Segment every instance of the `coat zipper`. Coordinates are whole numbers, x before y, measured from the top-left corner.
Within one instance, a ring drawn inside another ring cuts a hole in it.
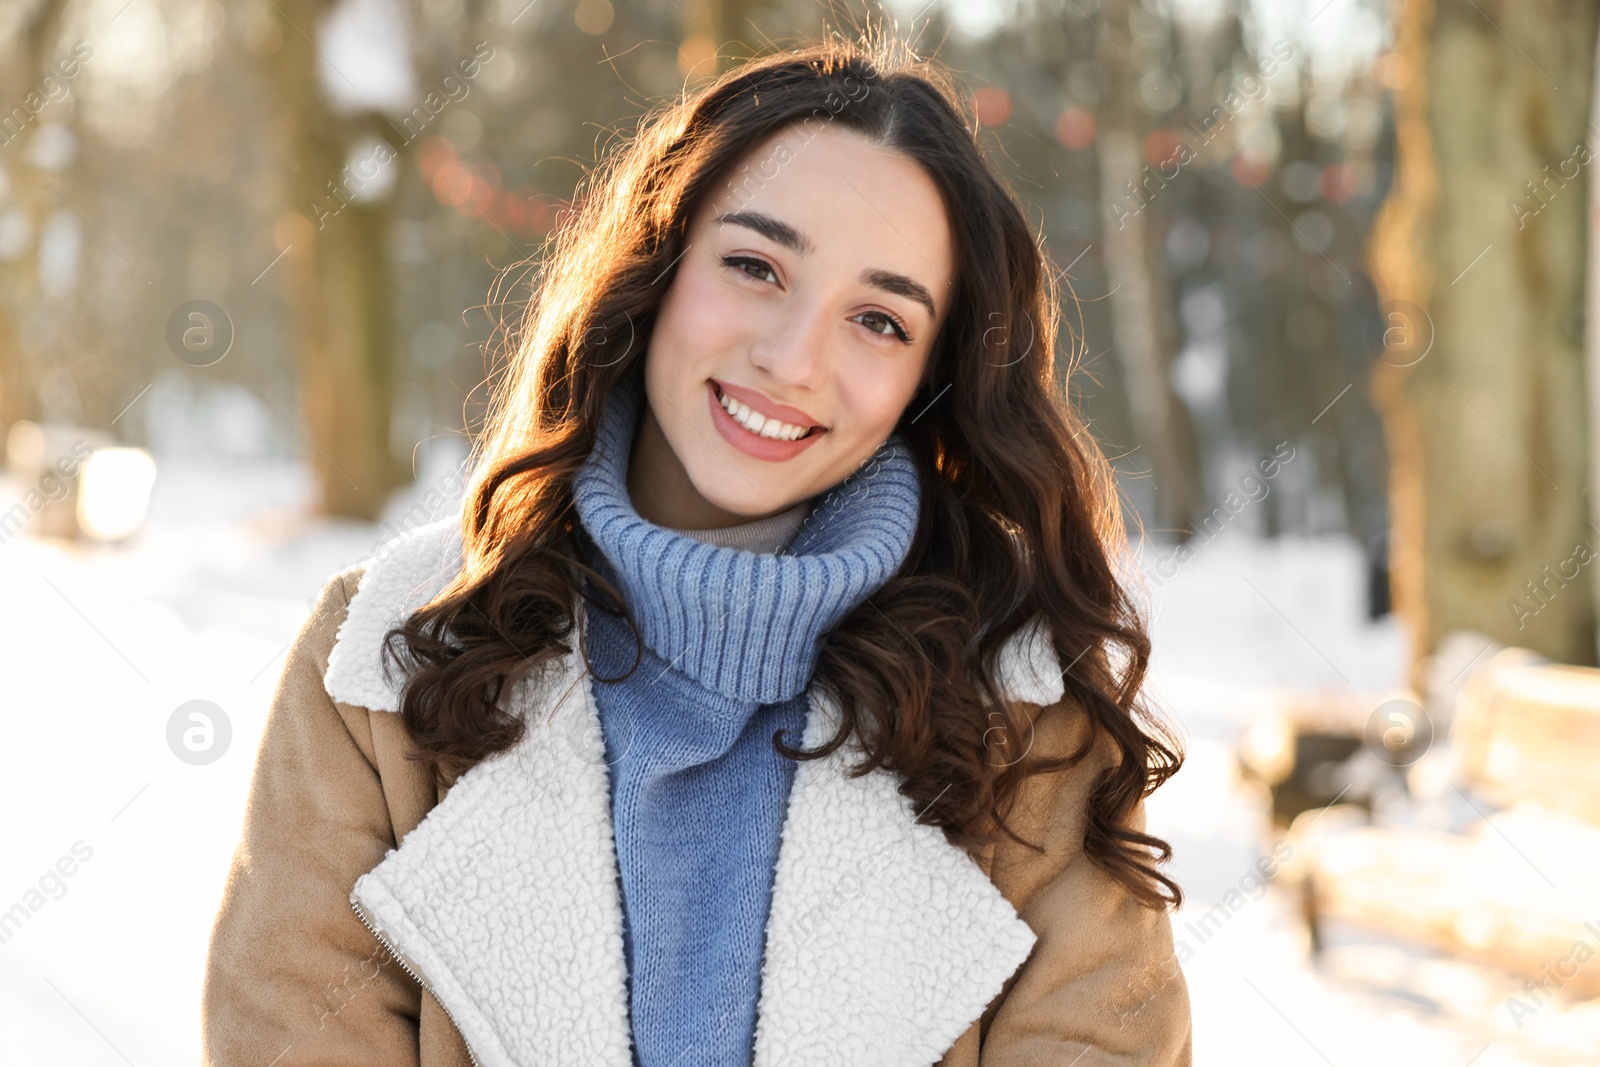
[[[463,1045],[466,1049],[471,1063],[475,1067],[479,1067],[479,1062],[461,1031],[460,1025],[450,1011],[431,986],[413,968],[383,933],[379,931],[358,899],[352,896],[350,901],[353,910],[362,923],[407,974],[433,997],[462,1038]]]
[[[430,984],[417,972],[369,917],[367,910],[353,893],[350,899],[352,909],[360,921],[403,970],[435,999],[461,1037],[472,1067],[481,1067],[458,1022]],[[587,668],[578,680],[580,684],[588,674]]]

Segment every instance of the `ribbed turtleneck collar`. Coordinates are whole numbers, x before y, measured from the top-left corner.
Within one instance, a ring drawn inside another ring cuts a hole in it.
[[[868,461],[833,488],[820,494],[786,553],[756,553],[708,543],[644,520],[634,508],[627,490],[628,462],[644,399],[642,376],[627,374],[609,396],[595,446],[574,481],[574,501],[586,538],[579,538],[587,562],[621,589],[645,642],[659,657],[713,692],[765,704],[789,699],[807,687],[826,632],[891,577],[908,553],[920,512],[921,487],[914,455],[898,434],[891,436]]]

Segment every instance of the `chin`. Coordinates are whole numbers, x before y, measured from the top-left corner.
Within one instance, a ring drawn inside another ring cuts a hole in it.
[[[768,465],[756,463],[739,463],[745,457],[714,454],[707,450],[698,450],[698,461],[688,472],[690,480],[701,497],[717,508],[746,520],[761,518],[786,508],[798,500],[801,487],[793,479],[779,476],[775,471],[758,469]]]
[[[727,478],[711,480],[716,484],[706,485],[696,478],[695,484],[702,497],[717,508],[736,516],[742,521],[754,520],[771,514],[783,509],[793,502],[787,493],[775,490],[758,491],[747,486],[745,493],[728,493]]]

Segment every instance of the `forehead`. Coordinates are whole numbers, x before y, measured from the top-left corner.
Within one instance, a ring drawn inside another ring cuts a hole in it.
[[[838,124],[817,119],[802,125],[790,125],[773,132],[747,149],[709,191],[697,211],[694,226],[721,230],[714,217],[735,210],[758,210],[779,218],[808,238],[816,254],[829,257],[850,252],[855,259],[870,254],[875,266],[903,271],[925,281],[929,288],[939,293],[953,273],[952,239],[946,204],[936,184],[917,162],[901,152],[879,146],[865,136]]]

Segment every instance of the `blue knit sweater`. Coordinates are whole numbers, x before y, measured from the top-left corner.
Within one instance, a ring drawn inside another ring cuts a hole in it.
[[[635,1064],[647,1067],[747,1064],[751,1057],[766,923],[780,835],[795,765],[771,749],[775,731],[796,747],[803,737],[807,688],[827,632],[899,569],[915,532],[921,499],[915,459],[899,436],[891,437],[870,460],[818,500],[786,551],[758,553],[714,545],[646,521],[633,508],[625,485],[628,459],[643,400],[642,382],[632,374],[610,395],[596,446],[574,483],[580,549],[586,562],[621,590],[646,645],[640,651],[625,621],[598,609],[587,612],[586,644],[609,765],[613,822],[620,875]],[[630,669],[637,650],[641,662],[625,680],[607,683]]]

